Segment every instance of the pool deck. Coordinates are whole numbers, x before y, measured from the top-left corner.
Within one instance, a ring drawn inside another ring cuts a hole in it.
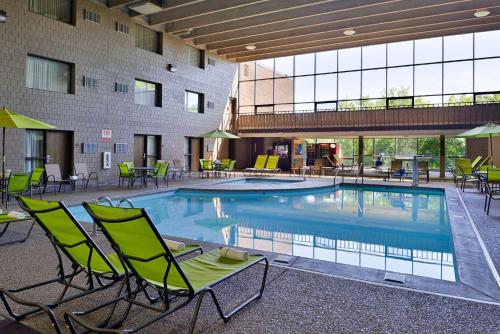
[[[457,284],[407,275],[406,285],[384,282],[381,271],[301,258],[295,258],[289,266],[272,263],[265,294],[261,300],[249,306],[227,323],[218,318],[215,309],[208,299],[204,301],[197,327],[198,333],[297,333],[316,332],[320,333],[395,332],[415,333],[428,332],[494,333],[500,332],[500,308],[499,289],[489,268],[478,240],[474,236],[474,226],[489,254],[493,266],[500,270],[500,206],[493,202],[489,217],[482,210],[484,196],[471,189],[459,194],[453,184],[435,182],[427,186],[446,189],[448,204],[458,262],[461,283]],[[1,247],[0,258],[3,267],[0,276],[0,287],[17,287],[47,278],[55,272],[56,260],[53,250],[40,228],[36,226],[30,239],[24,243]],[[115,197],[129,197],[138,193],[157,191],[155,187],[144,189],[120,189],[110,187],[101,190],[59,194],[46,194],[45,199],[63,199],[69,204],[97,198],[103,194]],[[238,298],[240,293],[254,287],[257,274],[240,274],[230,281],[219,286],[216,290],[222,297],[223,308],[234,304],[231,298]],[[145,333],[161,332],[166,333],[187,332],[195,303],[148,328]],[[100,301],[110,298],[112,291],[107,291],[71,302],[57,309],[57,314],[60,318],[64,311],[84,309]],[[193,185],[204,186],[221,181],[195,178],[171,182],[169,189]],[[24,321],[27,325],[45,333],[51,333],[50,325],[44,316],[35,316]],[[9,237],[16,237],[26,229],[27,224],[20,223],[14,226]],[[54,296],[57,290],[52,288],[37,292],[34,297]],[[332,179],[316,178],[309,180],[314,183],[332,186]],[[133,321],[138,322],[149,317],[146,313],[135,312]],[[365,179],[365,183],[387,185],[387,182]],[[205,244],[206,249],[214,248],[215,244]],[[98,242],[103,242],[102,235],[98,235]],[[390,182],[390,185],[400,185],[400,182]],[[7,333],[0,323],[0,331]],[[272,260],[277,254],[268,254]],[[0,313],[6,313],[1,305]],[[462,205],[462,198],[467,209]],[[473,226],[468,216],[472,217]]]

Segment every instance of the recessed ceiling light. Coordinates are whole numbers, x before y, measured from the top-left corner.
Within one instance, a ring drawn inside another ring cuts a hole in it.
[[[7,15],[6,11],[2,10],[0,10],[0,23],[4,23],[7,22]]]
[[[247,45],[246,44],[245,49],[251,51],[256,49],[256,46],[254,45]]]
[[[345,34],[343,35],[350,36],[351,36],[355,34],[357,32],[353,29],[348,29],[343,32]]]
[[[490,11],[486,9],[479,9],[475,11],[474,14],[475,17],[480,18],[488,16],[490,13]]]

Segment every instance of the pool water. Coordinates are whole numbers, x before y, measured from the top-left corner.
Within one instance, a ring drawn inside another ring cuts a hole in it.
[[[343,264],[452,281],[456,280],[453,243],[444,192],[440,190],[364,186],[355,188],[344,186],[337,189],[277,193],[183,192],[169,192],[131,198],[136,207],[145,207],[161,234],[279,253],[316,259]],[[84,212],[82,207],[74,207],[70,209],[79,220],[90,221],[90,217]]]
[[[244,178],[240,179],[221,182],[222,183],[230,185],[256,184],[260,184],[271,185],[292,183],[303,182],[303,180],[288,180],[284,179],[264,178]]]

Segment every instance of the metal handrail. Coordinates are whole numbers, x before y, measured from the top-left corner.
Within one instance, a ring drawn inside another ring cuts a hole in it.
[[[128,203],[130,207],[130,208],[134,208],[133,202],[130,199],[126,198],[122,199],[117,203],[119,204],[115,206],[112,200],[107,196],[101,196],[97,200],[93,201],[97,204],[104,202],[108,203],[110,207],[121,207],[122,202],[123,203]],[[93,222],[92,231],[92,236],[96,236],[97,234],[97,225],[95,221]]]
[[[360,163],[359,167],[357,168],[359,168],[355,181],[355,185],[359,184],[358,183],[359,176],[361,175],[361,181],[362,179],[361,183],[364,184],[364,171],[363,173],[364,168],[363,163]]]
[[[336,179],[340,170],[340,168],[337,168],[335,172],[333,184],[333,187],[337,186],[336,185]],[[342,168],[343,170],[343,165]]]
[[[133,202],[129,199],[128,198],[124,198],[119,201],[117,206],[120,207],[121,207],[122,203],[128,203],[130,208],[134,208],[134,206]]]
[[[115,206],[114,205],[111,199],[109,198],[111,197],[106,196],[102,196],[100,197],[95,201],[98,205],[101,202],[105,201],[106,202],[111,206]]]

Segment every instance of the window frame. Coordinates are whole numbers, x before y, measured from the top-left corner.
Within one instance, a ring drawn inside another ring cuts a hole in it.
[[[75,81],[75,64],[73,63],[52,58],[38,55],[36,54],[28,53],[26,57],[25,66],[26,64],[25,71],[25,88],[42,91],[57,93],[74,95],[76,86]],[[29,57],[37,58],[46,60],[62,64],[68,65],[69,70],[68,73],[68,88],[66,92],[61,91],[44,89],[35,87],[29,87],[27,84],[28,75],[27,62]]]
[[[137,105],[153,107],[161,108],[162,106],[162,84],[160,83],[155,82],[146,80],[139,78],[135,78],[134,81],[134,103]],[[137,94],[136,87],[136,83],[137,81],[149,84],[153,84],[155,87],[155,104],[153,105],[137,103],[135,97],[136,92]]]
[[[185,93],[185,103],[184,107],[185,111],[190,113],[197,114],[204,114],[205,112],[204,104],[205,98],[203,93],[198,92],[191,90],[187,90],[186,88]],[[197,112],[191,111],[188,108],[188,104],[187,106],[186,101],[189,101],[188,97],[189,95],[187,94],[196,94],[198,98],[198,108]]]

